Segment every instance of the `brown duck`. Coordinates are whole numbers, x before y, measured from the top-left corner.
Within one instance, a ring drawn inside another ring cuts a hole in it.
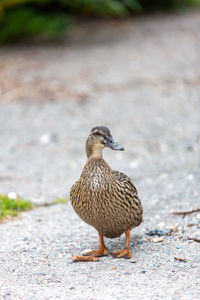
[[[141,223],[143,210],[135,187],[128,176],[120,172],[112,170],[102,157],[102,151],[106,146],[114,150],[124,151],[123,147],[115,142],[112,137],[108,128],[103,126],[97,126],[92,129],[86,142],[86,152],[88,159],[86,164],[83,169],[80,179],[72,187],[70,195],[71,204],[76,212],[83,221],[92,226],[99,232],[99,249],[85,253],[84,255],[99,256],[107,255],[107,249],[104,243],[103,237],[113,238],[121,236],[125,231],[126,237],[126,244],[123,250],[113,252],[111,253],[117,257],[131,258],[131,253],[129,249],[130,230]]]

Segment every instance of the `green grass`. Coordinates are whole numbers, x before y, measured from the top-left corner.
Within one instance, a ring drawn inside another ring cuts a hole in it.
[[[39,205],[33,205],[31,202],[20,198],[14,199],[9,198],[7,195],[1,195],[0,193],[0,221],[1,221],[7,218],[7,219],[13,217],[17,216],[19,212],[30,210],[34,208],[35,207],[46,206],[50,206],[58,204],[66,204],[68,200],[65,198],[58,198],[54,201],[51,203]]]
[[[33,208],[33,204],[31,202],[24,200],[20,198],[16,199],[11,199],[6,195],[0,195],[0,221],[6,218],[14,216],[17,216],[19,212],[29,210]]]
[[[56,200],[52,202],[53,206],[55,204],[66,204],[68,200],[65,198],[57,198]]]

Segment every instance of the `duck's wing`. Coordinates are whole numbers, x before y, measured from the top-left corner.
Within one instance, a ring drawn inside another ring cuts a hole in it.
[[[123,187],[129,189],[127,190],[134,192],[137,196],[137,190],[136,188],[129,177],[125,174],[121,172],[113,170],[114,171],[112,171],[115,176],[116,176],[118,181],[122,184]]]
[[[129,224],[130,222],[130,227],[136,226],[140,224],[142,220],[143,210],[140,199],[139,199],[136,187],[134,185],[129,177],[125,174],[121,172],[117,171],[113,171],[113,174],[116,176],[118,184],[118,191],[120,191],[119,196],[120,194],[120,198],[123,192],[123,202],[127,204],[127,206],[131,209],[132,213],[130,214],[131,218]]]

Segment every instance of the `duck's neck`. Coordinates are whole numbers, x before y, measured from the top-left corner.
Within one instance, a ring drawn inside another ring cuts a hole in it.
[[[94,145],[90,147],[86,147],[86,152],[88,159],[91,158],[102,158],[102,148],[101,148],[96,145]]]
[[[104,147],[104,146],[99,143],[94,143],[94,140],[90,135],[86,142],[86,152],[88,160],[90,158],[102,158],[102,151]]]

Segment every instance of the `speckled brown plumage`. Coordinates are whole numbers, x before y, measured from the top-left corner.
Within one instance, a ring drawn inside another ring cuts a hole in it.
[[[74,209],[81,219],[95,228],[103,236],[110,238],[118,237],[127,230],[139,225],[142,220],[142,207],[135,187],[128,176],[120,172],[112,170],[102,157],[102,149],[107,146],[115,150],[124,150],[121,146],[114,142],[110,133],[109,129],[103,130],[102,127],[95,127],[91,132],[86,144],[86,150],[88,157],[87,163],[85,165],[79,180],[74,184],[71,190],[70,197],[71,203]]]

